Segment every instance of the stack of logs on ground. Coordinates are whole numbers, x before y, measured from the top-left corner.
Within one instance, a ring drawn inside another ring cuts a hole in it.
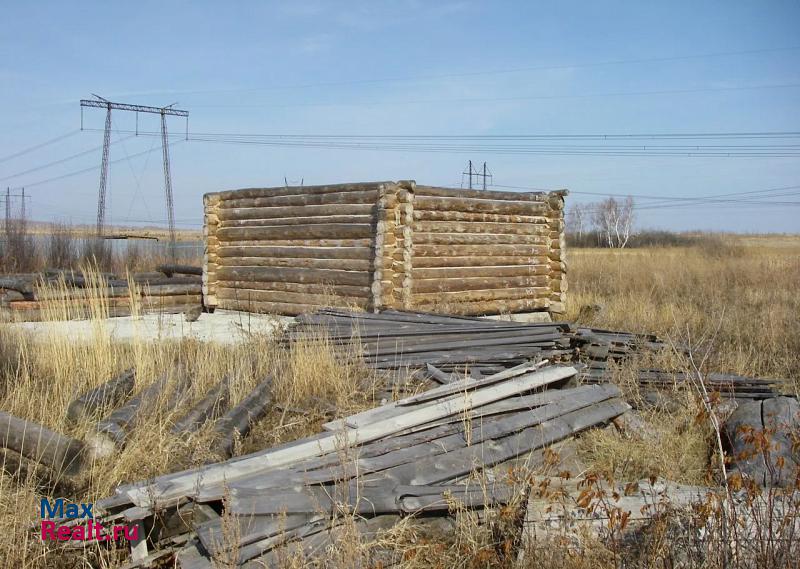
[[[438,310],[468,315],[540,311],[563,312],[567,286],[563,214],[566,191],[535,193],[460,190],[417,185],[413,180],[321,186],[245,189],[204,195],[205,221],[204,294],[209,307],[294,315],[336,302],[368,310],[387,308]]]
[[[199,310],[202,306],[201,268],[181,265],[161,265],[156,272],[134,273],[123,277],[108,273],[86,275],[78,272],[54,270],[37,273],[9,275],[0,277],[0,313],[6,321],[30,321],[129,316],[135,312],[144,313],[179,313],[194,309]]]

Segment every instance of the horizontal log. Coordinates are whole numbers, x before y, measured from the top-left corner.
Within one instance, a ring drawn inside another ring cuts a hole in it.
[[[311,283],[345,285],[366,286],[371,286],[371,275],[367,272],[319,269],[295,268],[284,267],[280,268],[272,268],[250,267],[244,268],[223,266],[218,269],[217,277],[219,281],[230,280],[249,280],[265,282],[288,282]]]
[[[469,290],[505,289],[513,288],[546,287],[548,283],[548,276],[519,276],[515,277],[483,277],[440,279],[413,279],[413,293],[450,292]]]
[[[8,276],[0,277],[0,289],[6,289],[15,291],[27,295],[32,293],[36,284],[41,281],[39,275],[25,275],[23,276]]]
[[[202,268],[198,266],[171,264],[163,264],[156,267],[158,271],[164,273],[167,277],[171,277],[175,274],[188,275],[195,275],[199,276],[202,275]]]
[[[517,300],[541,298],[547,298],[550,292],[549,287],[529,287],[527,288],[516,288],[481,290],[466,290],[450,292],[422,293],[414,292],[412,296],[412,301],[416,304],[424,303],[427,304],[439,304],[457,302],[467,302],[497,300]]]
[[[252,240],[225,241],[220,243],[220,248],[225,247],[245,247],[250,246],[273,247],[319,248],[370,248],[372,245],[372,240],[368,238],[360,239],[352,238],[354,239],[295,239],[287,240],[283,239],[265,240],[264,239]]]
[[[264,218],[232,219],[220,222],[217,230],[232,227],[251,227],[276,226],[280,227],[294,225],[312,225],[316,224],[320,225],[337,224],[371,224],[373,220],[373,216],[368,214],[366,215],[349,215],[318,217]]]
[[[529,265],[536,266],[546,266],[549,261],[545,255],[541,255],[537,256],[529,251],[528,255],[504,255],[486,256],[480,255],[458,256],[445,256],[439,257],[419,256],[417,250],[413,262],[414,268],[443,268],[452,267],[456,268],[471,267],[505,266]]]
[[[8,302],[15,301],[25,300],[26,295],[15,290],[7,289],[0,289],[0,303],[7,304]],[[28,297],[33,296],[29,294]]]
[[[219,290],[226,288],[230,290],[255,290],[282,291],[309,294],[319,294],[321,290],[328,294],[345,297],[370,298],[370,287],[366,286],[334,285],[322,285],[314,283],[270,282],[246,281],[227,280],[218,282],[216,288]]]
[[[550,218],[541,215],[537,216],[523,215],[515,214],[509,215],[486,213],[475,213],[445,210],[440,211],[436,210],[423,210],[415,209],[412,213],[413,219],[417,221],[446,221],[477,222],[502,223],[514,223],[541,224],[550,227]]]
[[[361,247],[309,247],[293,246],[287,247],[265,246],[232,246],[224,245],[219,248],[218,252],[219,258],[236,257],[260,257],[293,258],[336,259],[352,259],[371,260],[371,250],[369,246]]]
[[[523,245],[519,244],[503,245],[415,245],[413,249],[414,263],[416,264],[418,257],[443,257],[484,256],[488,257],[501,256],[532,256],[547,255],[547,247],[542,245]]]
[[[140,306],[146,309],[166,307],[172,307],[198,305],[202,304],[202,296],[198,294],[199,295],[183,295],[165,296],[143,297],[140,302]]]
[[[256,241],[260,240],[329,239],[348,239],[369,238],[373,233],[371,224],[353,224],[345,223],[343,224],[333,224],[254,227],[233,227],[221,228],[217,230],[217,236],[221,241],[252,240]]]
[[[96,300],[92,299],[50,299],[39,301],[14,301],[9,303],[8,307],[11,312],[33,310],[49,310],[54,312],[70,308],[88,308],[101,305]],[[111,307],[125,307],[130,306],[130,300],[127,296],[120,298],[108,298],[102,300],[102,306]]]
[[[141,283],[148,282],[152,280],[156,280],[163,279],[165,275],[159,271],[153,271],[151,272],[142,272],[134,273],[130,276],[132,280],[137,283]]]
[[[312,195],[275,196],[271,197],[227,199],[222,202],[226,208],[291,206],[300,206],[342,204],[350,205],[361,204],[373,204],[377,202],[378,194],[374,189],[369,191],[343,192]]]
[[[306,313],[310,313],[324,307],[320,305],[308,304],[276,303],[270,302],[255,302],[239,301],[227,299],[219,299],[218,308],[223,309],[268,314],[295,316]]]
[[[540,225],[521,223],[502,223],[435,221],[419,221],[412,224],[412,229],[415,233],[467,233],[503,235],[532,235],[549,236],[550,230],[546,225]]]
[[[244,302],[262,302],[308,304],[313,304],[323,306],[347,306],[351,305],[362,306],[367,302],[368,296],[356,297],[346,297],[330,294],[325,294],[324,287],[319,287],[319,294],[299,293],[279,291],[244,289],[234,289],[221,287],[217,289],[216,297],[221,300],[234,300]]]
[[[232,267],[290,267],[301,268],[334,269],[353,271],[368,271],[372,269],[372,263],[367,259],[346,259],[320,258],[297,258],[285,257],[281,258],[273,257],[224,257],[223,266]]]
[[[0,412],[0,444],[4,448],[10,449],[35,462],[46,465],[58,473],[63,473],[69,475],[77,474],[83,468],[83,446],[81,442],[53,431],[41,425],[14,416],[4,412]]]
[[[305,186],[285,186],[269,188],[248,188],[218,192],[214,194],[217,200],[222,204],[231,199],[288,196],[301,195],[299,196],[349,192],[362,192],[366,191],[375,192],[382,186],[393,186],[394,182],[388,181],[380,182],[363,182]]]
[[[139,289],[142,296],[154,297],[163,296],[173,296],[200,295],[202,283],[200,281],[195,284],[171,285],[141,285]]]
[[[131,394],[135,386],[135,373],[133,367],[98,386],[80,395],[69,404],[66,413],[68,419],[76,422],[98,416],[117,406]]]
[[[423,196],[428,196],[481,199],[482,200],[507,200],[516,201],[545,202],[550,196],[549,192],[524,192],[481,190],[474,190],[459,188],[449,188],[417,185],[414,192],[416,200]]]
[[[85,300],[95,298],[130,298],[131,290],[126,287],[114,287],[105,289],[92,289],[56,288],[36,291],[36,301],[55,300]],[[146,283],[138,284],[138,296],[198,295],[201,293],[201,282],[199,281],[195,284],[161,285],[148,286]]]
[[[44,311],[37,309],[32,309],[28,310],[21,310],[10,313],[14,321],[25,322],[62,320],[61,315],[56,311]],[[187,305],[180,305],[176,306],[163,306],[145,308],[139,313],[150,314],[180,314],[186,310]],[[117,307],[108,307],[107,314],[108,318],[119,317],[127,317],[132,315],[130,306],[121,306]],[[75,311],[67,316],[71,319],[89,319],[93,317],[91,311],[84,309]]]
[[[104,298],[101,302],[96,299],[84,299],[80,298],[66,299],[50,299],[39,301],[16,301],[9,303],[8,308],[12,311],[42,310],[56,312],[70,308],[89,310],[101,306],[110,308],[131,307],[131,300],[128,296],[116,298]],[[142,307],[158,306],[173,306],[187,304],[198,304],[202,301],[198,290],[197,294],[191,294],[164,296],[143,296],[135,300]]]
[[[375,206],[371,203],[363,204],[337,204],[321,205],[257,207],[227,208],[220,208],[216,214],[220,221],[254,219],[289,219],[309,217],[354,216],[371,215]]]
[[[539,310],[548,308],[550,302],[549,299],[539,299],[505,300],[500,300],[454,303],[448,306],[448,312],[454,314],[469,316],[476,316],[494,314],[500,314],[522,312],[533,310]],[[429,308],[435,308],[436,303],[420,302],[414,302],[414,307],[420,310],[425,310]]]
[[[410,273],[413,279],[444,279],[463,278],[486,277],[511,277],[548,275],[550,271],[548,265],[533,265],[487,266],[458,267],[432,268],[420,268],[415,262]]]
[[[415,199],[414,210],[457,211],[468,213],[488,213],[508,215],[547,216],[550,209],[546,203],[540,202],[529,202],[523,201],[475,199],[454,197],[431,197],[417,195]]]
[[[415,250],[418,245],[479,245],[483,246],[494,245],[512,245],[516,244],[535,245],[544,245],[548,243],[548,238],[542,236],[530,235],[507,235],[464,233],[414,233],[413,240]]]

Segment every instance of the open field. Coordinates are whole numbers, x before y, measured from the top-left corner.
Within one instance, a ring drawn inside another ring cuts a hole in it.
[[[797,394],[800,389],[800,296],[796,288],[800,278],[800,237],[777,236],[749,237],[728,236],[710,241],[706,245],[686,248],[645,248],[633,250],[583,249],[571,250],[569,254],[571,287],[568,318],[607,328],[652,333],[677,342],[686,342],[709,351],[709,368],[746,375],[792,379],[787,389]],[[598,312],[584,308],[597,304],[601,308]]]
[[[237,345],[206,344],[191,340],[112,342],[104,332],[102,320],[91,320],[94,333],[87,342],[73,342],[62,334],[34,339],[22,331],[0,328],[0,409],[80,439],[91,430],[91,421],[71,423],[64,418],[68,402],[78,393],[131,366],[140,370],[143,388],[168,369],[173,387],[182,373],[195,380],[177,402],[165,392],[148,421],[137,425],[129,444],[110,460],[98,461],[76,480],[53,475],[6,452],[0,477],[0,565],[5,567],[46,568],[85,567],[84,558],[96,567],[119,567],[123,560],[106,550],[71,551],[45,546],[29,528],[38,522],[38,497],[58,495],[85,502],[110,494],[118,484],[198,465],[210,459],[211,433],[208,428],[183,439],[169,433],[175,419],[225,374],[232,377],[232,400],[239,401],[269,373],[274,373],[274,405],[267,416],[235,450],[241,454],[317,433],[324,421],[375,406],[380,377],[353,354],[336,353],[325,338],[281,349],[273,337],[256,333]],[[704,366],[714,370],[788,379],[785,392],[800,394],[800,238],[726,238],[703,246],[623,250],[569,250],[570,287],[567,319],[602,328],[654,333],[674,343],[687,343],[706,356]],[[300,555],[287,556],[283,567],[361,567],[376,548],[395,552],[396,567],[517,567],[522,568],[661,567],[670,562],[670,524],[651,528],[646,547],[625,549],[620,542],[574,542],[557,538],[530,546],[521,557],[503,555],[505,511],[496,511],[493,523],[479,526],[473,513],[457,511],[454,524],[446,531],[432,532],[411,517],[369,541],[347,532],[321,561],[306,560]],[[718,483],[720,479],[709,427],[697,418],[701,408],[693,392],[681,393],[683,408],[673,412],[654,412],[645,416],[656,437],[647,444],[636,444],[608,428],[586,431],[577,446],[581,468],[573,476],[592,474],[625,482],[657,475],[691,484]],[[660,364],[684,369],[690,363],[666,353]],[[615,375],[623,389],[629,390],[624,367]],[[537,466],[522,475],[553,474],[545,467]],[[703,567],[723,567],[719,559],[707,559]],[[224,558],[216,566],[228,567]]]

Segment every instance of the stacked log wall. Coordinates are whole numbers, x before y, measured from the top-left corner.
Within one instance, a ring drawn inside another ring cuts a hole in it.
[[[566,261],[564,257],[564,192],[526,194],[506,192],[461,190],[417,185],[412,181],[241,190],[205,195],[206,235],[203,289],[207,304],[235,310],[297,314],[330,304],[333,299],[368,310],[391,308],[433,310],[445,304],[450,311],[471,315],[547,310],[563,312],[566,288]]]
[[[377,183],[237,190],[205,195],[207,239],[204,284],[208,302],[218,308],[293,315],[337,302],[366,309],[384,306],[384,292],[391,280],[391,265],[384,256],[394,245],[394,211],[397,205],[396,185],[390,182]]]
[[[565,273],[561,265],[563,246],[563,192],[539,193],[519,193],[439,188],[417,185],[414,189],[411,231],[413,238],[410,275],[412,286],[410,307],[431,311],[438,306],[446,306],[449,312],[471,315],[544,310],[563,312],[563,293],[561,289],[566,287]]]

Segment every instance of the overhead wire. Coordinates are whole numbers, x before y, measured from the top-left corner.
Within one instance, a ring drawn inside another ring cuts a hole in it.
[[[707,53],[657,57],[624,59],[566,64],[514,67],[502,69],[469,71],[452,73],[430,74],[348,80],[328,81],[299,84],[279,84],[266,87],[171,91],[167,93],[188,95],[203,94],[244,93],[293,89],[303,89],[338,86],[351,85],[422,81],[509,74],[611,66],[619,65],[661,63],[699,59],[781,52],[799,50],[800,46],[787,46],[783,47],[714,52]]]
[[[59,176],[58,176],[30,183],[26,183],[24,187],[29,188],[49,183],[70,177],[76,176],[91,171],[98,170],[102,167],[98,165],[67,173]],[[109,161],[109,164],[113,164],[117,163],[150,153],[152,150],[146,150],[121,158]],[[169,143],[169,146],[174,146],[183,142],[183,138]]]
[[[0,181],[4,181],[19,177],[58,165],[95,152],[102,150],[103,146],[101,145],[57,160],[56,160],[7,176],[0,178]],[[123,138],[115,142],[119,142],[133,137],[133,135],[129,135]]]
[[[63,134],[43,142],[6,156],[0,158],[0,163],[22,156],[66,139],[80,132],[80,128]]]

